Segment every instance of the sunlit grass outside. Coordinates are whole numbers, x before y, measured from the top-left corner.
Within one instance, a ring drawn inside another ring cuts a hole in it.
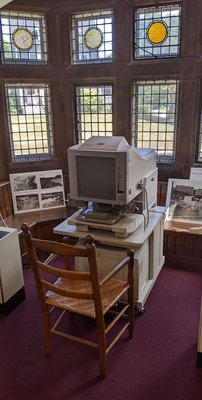
[[[47,120],[46,115],[24,115],[17,116],[15,115],[10,118],[11,123],[13,147],[15,155],[40,154],[40,153],[49,154]],[[140,120],[138,124],[137,142],[136,143],[137,147],[150,147],[155,149],[158,154],[173,155],[175,137],[174,128],[174,124],[165,123],[156,123]],[[113,136],[113,118],[112,114],[90,114],[81,114],[80,117],[79,132],[80,141],[88,139],[93,135],[108,136]]]
[[[172,156],[174,152],[175,140],[175,130],[174,132],[175,125],[172,123],[161,123],[149,122],[145,120],[138,120],[138,132],[133,132],[134,137],[136,137],[136,143],[137,147],[150,148],[154,148],[159,156],[162,155],[168,156]]]
[[[150,147],[155,149],[158,154],[163,154],[171,156],[173,153],[175,140],[174,123],[159,123],[149,122],[145,120],[139,120],[138,122],[137,143],[136,141],[137,147]],[[112,114],[80,114],[79,135],[82,141],[87,139],[93,135],[99,135],[112,136],[113,132]]]
[[[88,139],[92,136],[94,135],[103,136],[112,136],[113,134],[113,118],[112,114],[100,113],[101,114],[89,113],[90,114],[84,113],[86,114],[80,114],[80,122],[78,126],[78,135],[81,141]]]
[[[15,156],[23,155],[36,154],[48,154],[50,150],[48,144],[49,144],[47,127],[48,127],[46,115],[34,115],[14,115],[10,116],[11,129],[12,135],[12,145]]]

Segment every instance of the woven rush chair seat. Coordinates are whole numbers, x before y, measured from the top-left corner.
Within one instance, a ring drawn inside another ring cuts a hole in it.
[[[31,265],[41,308],[45,342],[45,349],[46,355],[51,355],[51,351],[52,343],[51,338],[53,334],[81,343],[85,344],[98,349],[99,355],[99,365],[100,375],[103,379],[106,375],[106,356],[109,351],[128,328],[129,338],[133,338],[134,312],[134,280],[133,276],[134,258],[134,251],[130,249],[126,250],[126,255],[119,261],[114,266],[103,278],[99,280],[98,274],[96,254],[96,247],[94,243],[94,239],[92,235],[87,235],[85,239],[86,245],[78,246],[51,241],[37,239],[33,238],[27,224],[22,224],[21,228]],[[65,331],[63,331],[60,322],[65,316],[67,312],[92,318],[95,322],[97,337],[95,341],[85,339],[66,332],[67,327],[65,323]],[[89,270],[84,272],[76,270],[72,267],[72,263],[76,264],[76,257],[85,259],[85,266],[87,261]],[[113,278],[124,267],[128,267],[128,275],[126,281]],[[118,321],[121,322],[116,329],[112,339],[107,340],[107,333],[112,330]],[[39,256],[40,252],[50,255],[43,262]],[[59,316],[56,312],[56,322],[53,317],[55,310],[59,310]],[[110,319],[104,317],[110,312]],[[123,302],[123,294],[127,300]],[[63,263],[57,261],[65,260]]]
[[[96,318],[95,305],[93,300],[80,299],[67,297],[59,295],[49,290],[46,294],[46,304],[61,308],[78,314]],[[120,280],[112,279],[105,283],[101,288],[101,295],[102,309],[104,316],[106,313],[129,288],[129,285],[125,282]],[[87,293],[92,295],[92,287],[90,282],[82,281],[70,281],[60,278],[53,284],[64,290],[70,290],[73,292],[78,290],[82,293]]]

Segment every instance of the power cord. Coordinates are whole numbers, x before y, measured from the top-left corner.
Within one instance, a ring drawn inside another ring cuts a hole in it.
[[[144,218],[144,231],[147,227],[149,222],[149,216],[148,201],[148,194],[146,189],[142,184],[142,189],[145,195],[146,211],[146,217],[143,212]]]
[[[139,189],[143,191],[144,192],[144,196],[146,205],[146,215],[145,217],[144,213],[143,211],[144,225],[144,231],[147,227],[149,222],[149,216],[148,199],[148,194],[146,189],[142,183],[138,183],[137,185],[137,189]]]

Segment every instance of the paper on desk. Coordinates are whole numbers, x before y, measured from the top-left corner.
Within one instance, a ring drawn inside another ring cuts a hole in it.
[[[190,180],[200,180],[198,181],[202,180],[202,168],[196,168],[192,167],[190,173]]]

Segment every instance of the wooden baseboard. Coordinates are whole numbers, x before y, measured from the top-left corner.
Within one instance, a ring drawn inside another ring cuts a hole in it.
[[[168,268],[174,268],[191,271],[196,272],[202,272],[202,260],[200,259],[195,259],[191,257],[190,258],[188,257],[181,256],[174,254],[173,255],[169,254],[170,255],[165,254],[165,262],[164,266]]]

